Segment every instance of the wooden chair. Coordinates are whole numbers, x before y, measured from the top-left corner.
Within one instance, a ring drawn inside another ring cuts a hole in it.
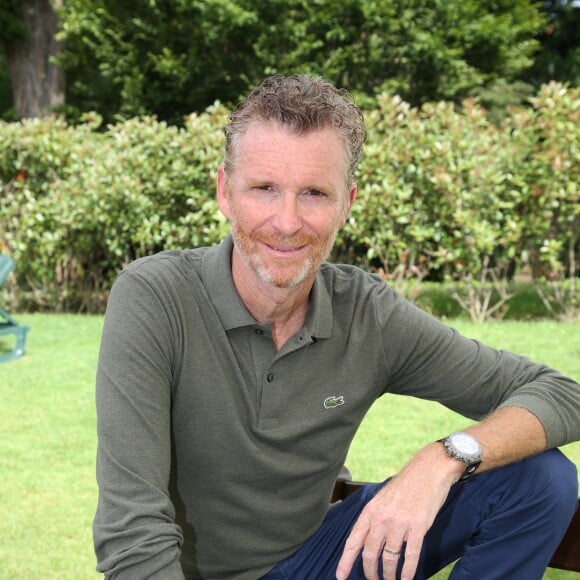
[[[549,564],[550,567],[571,571],[580,572],[580,506],[574,516],[565,535],[553,556]],[[350,472],[344,467],[335,484],[331,501],[333,502],[344,499],[356,491],[366,483],[353,481],[352,482]]]
[[[24,354],[25,344],[27,334],[29,327],[20,325],[4,310],[0,307],[0,337],[5,336],[14,335],[14,347],[7,352],[0,354],[0,362],[4,362],[10,360],[20,357]],[[0,286],[2,285],[15,265],[13,260],[5,256],[0,255]]]

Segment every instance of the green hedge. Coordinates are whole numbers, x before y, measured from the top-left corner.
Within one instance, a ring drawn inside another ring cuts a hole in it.
[[[377,271],[394,282],[453,279],[472,281],[491,271],[507,277],[524,271],[535,278],[574,275],[580,228],[579,176],[580,156],[579,90],[552,83],[543,87],[529,109],[515,109],[500,127],[492,123],[478,103],[466,101],[460,110],[447,103],[430,104],[416,110],[396,97],[381,95],[367,114],[369,138],[359,176],[359,199],[344,230],[339,236],[333,258]],[[0,252],[11,255],[17,263],[17,275],[10,280],[9,294],[12,304],[31,309],[102,311],[110,285],[119,269],[134,258],[165,249],[213,244],[223,237],[228,228],[214,201],[214,174],[221,158],[226,109],[217,104],[202,114],[189,116],[183,128],[171,127],[152,118],[136,118],[103,129],[97,115],[88,116],[83,124],[73,127],[52,118],[0,124]]]
[[[2,251],[11,255],[18,265],[16,274],[21,300],[40,309],[102,311],[112,281],[118,269],[137,257],[166,249],[196,246],[218,242],[228,230],[225,220],[221,218],[213,194],[213,174],[220,161],[222,142],[221,130],[226,112],[217,107],[200,116],[191,116],[185,129],[178,129],[149,118],[134,119],[99,132],[99,118],[73,128],[56,119],[33,120],[18,124],[0,124],[0,172],[2,195],[0,202],[0,224]]]

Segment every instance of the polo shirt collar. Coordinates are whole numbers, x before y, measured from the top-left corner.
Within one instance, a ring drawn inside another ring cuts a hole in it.
[[[231,257],[233,246],[232,236],[228,235],[219,245],[211,247],[204,255],[202,269],[203,282],[226,330],[247,326],[256,325],[256,321],[247,310],[234,285],[231,268]],[[323,276],[319,269],[311,293],[311,303],[304,329],[314,338],[329,338],[332,330],[332,301]]]
[[[333,309],[332,302],[329,291],[326,285],[324,277],[319,268],[311,293],[311,302],[305,325],[306,330],[315,338],[328,338],[332,335],[333,315]]]

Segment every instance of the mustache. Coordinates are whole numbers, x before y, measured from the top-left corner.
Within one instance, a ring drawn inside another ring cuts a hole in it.
[[[252,232],[250,235],[250,240],[263,243],[273,247],[285,248],[296,248],[308,245],[319,244],[323,237],[316,235],[310,235],[303,232],[288,236],[271,232]]]

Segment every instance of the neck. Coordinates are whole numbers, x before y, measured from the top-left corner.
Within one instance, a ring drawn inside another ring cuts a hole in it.
[[[242,269],[247,267],[234,249],[232,257],[232,270],[233,280],[237,290],[248,311],[258,322],[271,324],[273,340],[278,351],[304,324],[308,311],[310,299],[310,293],[315,276],[310,277],[294,288],[279,288],[261,281],[255,276],[248,277],[240,275]]]

